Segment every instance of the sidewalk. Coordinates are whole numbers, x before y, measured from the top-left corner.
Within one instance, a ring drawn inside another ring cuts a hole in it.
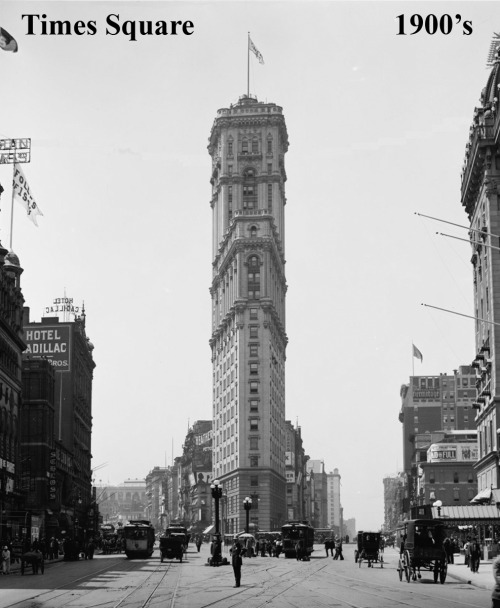
[[[10,571],[10,575],[15,575],[21,574],[21,566],[20,562],[18,563],[11,563]],[[51,565],[59,562],[64,560],[64,555],[59,555],[59,557],[55,559],[51,560],[45,560],[44,564],[45,568]],[[32,573],[32,566],[29,564],[25,564],[25,573],[30,574]],[[2,576],[2,572],[0,567],[0,576]]]
[[[478,572],[474,573],[464,564],[464,555],[455,554],[455,564],[448,564],[448,577],[455,579],[461,582],[471,584],[474,586],[485,589],[492,590],[494,585],[494,582],[492,566],[493,560],[485,560],[480,562],[479,568]]]

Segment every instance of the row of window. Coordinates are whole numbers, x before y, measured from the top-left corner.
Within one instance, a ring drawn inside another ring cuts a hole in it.
[[[248,154],[250,151],[253,155],[259,153],[259,141],[256,137],[250,140],[246,139],[241,140],[240,151],[241,154]],[[229,140],[227,149],[228,155],[234,155],[233,146],[233,141]],[[267,154],[272,154],[272,139],[267,139]]]

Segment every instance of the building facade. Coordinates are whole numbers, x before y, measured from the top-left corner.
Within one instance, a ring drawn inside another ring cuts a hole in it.
[[[427,452],[432,442],[431,434],[441,431],[465,430],[474,429],[475,412],[474,408],[476,376],[474,368],[470,366],[460,366],[452,375],[444,374],[433,376],[414,376],[410,378],[410,383],[401,387],[400,393],[402,402],[399,419],[402,424],[404,480],[403,514],[409,514],[411,507],[418,505],[418,468],[421,462],[426,462]]]
[[[287,339],[285,328],[285,300],[287,288],[285,274],[285,173],[284,158],[288,148],[288,136],[282,108],[273,103],[264,103],[243,95],[236,104],[219,110],[211,131],[208,149],[212,159],[212,257],[213,277],[210,290],[212,301],[212,335],[210,341],[213,369],[213,475],[220,480],[227,496],[229,533],[240,531],[245,521],[244,497],[255,496],[250,520],[264,530],[278,529],[286,518],[285,433],[285,366]]]
[[[403,500],[405,483],[404,476],[401,474],[394,477],[390,476],[383,478],[384,493],[384,522],[383,529],[386,534],[394,530],[403,519]]]
[[[315,460],[309,459],[306,464],[307,475],[313,480],[312,488],[312,496],[314,507],[313,515],[310,521],[311,525],[316,528],[328,528],[328,510],[327,477],[324,467],[324,462],[320,460]]]
[[[8,253],[0,243],[0,540],[5,541],[22,532],[22,527],[26,525],[26,512],[22,503],[24,498],[19,481],[20,462],[19,455],[19,422],[21,403],[22,379],[22,353],[25,348],[23,337],[23,308],[24,300],[19,279],[23,271],[16,255],[12,252]]]
[[[307,476],[307,471],[306,467],[307,459],[303,446],[303,442],[301,434],[301,427],[295,428],[290,421],[286,421],[285,425],[286,441],[286,506],[287,510],[285,518],[289,521],[306,519],[305,496],[305,491]]]
[[[498,237],[500,233],[500,117],[498,110],[498,92],[500,84],[500,56],[497,50],[486,85],[481,94],[479,105],[475,108],[461,177],[461,201],[470,223],[471,258],[473,281],[476,356],[472,364],[477,372],[476,426],[478,433],[479,452],[476,467],[479,491],[500,487],[498,427],[500,420],[500,261],[498,255]]]
[[[93,372],[95,365],[92,354],[94,347],[86,335],[86,320],[84,311],[72,321],[60,321],[59,317],[43,317],[40,322],[31,322],[29,316],[29,308],[24,308],[24,336],[26,347],[23,357],[26,361],[47,359],[53,367],[55,373],[53,422],[54,452],[56,471],[55,493],[51,494],[50,504],[62,514],[60,523],[62,527],[71,527],[71,533],[83,538],[92,527],[91,522],[92,514],[95,506],[92,491],[91,439],[92,425],[92,388]]]
[[[101,485],[96,487],[96,499],[101,519],[103,524],[112,524],[115,528],[126,524],[129,520],[147,519],[147,511],[148,497],[146,491],[146,481],[143,479],[127,479],[121,484],[115,486],[107,485]]]
[[[468,505],[477,493],[477,481],[474,467],[478,457],[477,431],[465,432],[456,431],[442,435],[440,439],[434,438],[427,452],[426,462],[420,462],[418,482],[418,505],[432,505],[436,500],[440,500],[443,505]]]
[[[344,526],[343,525],[343,512],[341,504],[341,493],[340,489],[341,485],[341,477],[338,468],[335,468],[334,471],[327,474],[327,526],[335,530],[336,534],[343,535]]]
[[[146,518],[150,521],[157,531],[165,530],[164,501],[164,490],[167,472],[167,467],[161,467],[155,466],[148,474],[145,479],[146,485],[146,495],[147,499],[146,508]]]

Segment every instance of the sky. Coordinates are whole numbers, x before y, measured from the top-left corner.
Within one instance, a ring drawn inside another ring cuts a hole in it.
[[[467,242],[437,235],[436,231],[467,239],[467,229],[421,217],[426,215],[467,227],[467,217],[460,201],[461,173],[472,115],[488,76],[486,64],[492,36],[500,27],[500,9],[495,2],[229,1],[136,2],[0,1],[0,25],[18,41],[18,53],[0,51],[0,138],[31,138],[31,162],[22,167],[42,215],[36,228],[16,201],[11,244],[23,267],[22,288],[32,321],[38,321],[55,297],[72,297],[76,305],[85,304],[87,334],[94,345],[92,460],[95,484],[118,484],[127,479],[144,478],[153,467],[169,465],[181,452],[187,429],[196,420],[211,419],[211,234],[209,133],[217,112],[247,93],[247,34],[261,53],[265,64],[250,56],[250,95],[282,106],[291,143],[286,158],[286,247],[287,307],[286,418],[300,426],[306,454],[341,474],[341,499],[345,519],[356,517],[357,529],[378,529],[383,522],[383,478],[402,469],[401,387],[413,375],[449,373],[474,359],[474,321],[461,315],[473,315],[471,251]],[[129,21],[192,21],[191,34],[131,37]],[[0,165],[0,181],[5,189],[0,201],[0,241],[10,246],[12,165]],[[444,26],[451,15],[451,32],[415,32],[411,23],[433,13]],[[71,36],[43,35],[42,21],[69,20],[73,27]],[[96,34],[74,34],[77,21],[86,32],[95,21]],[[412,357],[412,342],[423,353],[423,362]],[[119,32],[105,21],[109,15],[125,29]],[[26,15],[36,14],[31,35]],[[407,35],[397,35],[403,21]]]

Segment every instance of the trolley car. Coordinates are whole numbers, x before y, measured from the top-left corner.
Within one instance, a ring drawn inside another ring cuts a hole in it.
[[[357,562],[360,568],[363,561],[368,561],[368,567],[373,567],[373,563],[380,563],[380,567],[383,568],[383,556],[380,551],[381,534],[377,532],[371,532],[359,531],[357,535],[357,548],[354,553],[356,564]]]
[[[408,583],[421,578],[421,570],[427,570],[433,572],[434,582],[444,584],[447,574],[447,557],[443,546],[443,542],[446,536],[444,525],[434,520],[410,520],[405,522],[399,530],[398,541],[400,548],[400,557],[398,567],[400,582],[404,575]]]
[[[294,557],[308,561],[313,551],[314,539],[314,528],[306,521],[290,521],[281,527],[282,535],[283,551],[286,558],[290,558]]]
[[[150,557],[154,551],[155,532],[154,528],[148,520],[132,520],[123,527],[123,537],[125,544],[125,553],[128,558]]]

